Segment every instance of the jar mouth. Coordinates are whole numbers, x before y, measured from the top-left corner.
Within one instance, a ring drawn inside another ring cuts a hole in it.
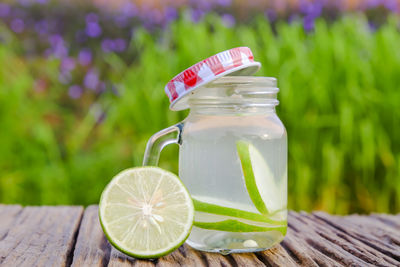
[[[204,86],[205,87],[226,86],[242,86],[247,87],[245,86],[258,87],[262,87],[266,89],[270,88],[271,89],[276,89],[277,83],[277,79],[273,77],[251,76],[224,76]]]
[[[278,105],[277,94],[280,90],[276,86],[277,83],[275,78],[269,77],[247,76],[224,76],[204,86],[189,96],[188,102],[189,106],[243,106],[274,106]]]

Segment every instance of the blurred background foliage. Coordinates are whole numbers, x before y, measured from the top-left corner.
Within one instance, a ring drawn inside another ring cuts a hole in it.
[[[263,66],[258,75],[277,77],[280,89],[278,113],[287,128],[289,139],[289,208],[299,210],[320,209],[335,213],[366,212],[400,212],[400,37],[399,0],[351,1],[205,1],[74,1],[20,0],[0,2],[0,202],[30,204],[89,204],[98,202],[101,191],[110,179],[122,169],[140,165],[148,138],[154,133],[185,118],[187,111],[171,112],[163,88],[168,80],[185,68],[215,53],[237,46],[249,46]],[[161,166],[178,173],[178,147],[170,146],[162,153]]]

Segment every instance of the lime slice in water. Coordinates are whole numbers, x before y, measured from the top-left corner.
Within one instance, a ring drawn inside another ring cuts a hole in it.
[[[230,232],[261,232],[274,231],[278,231],[285,235],[287,227],[286,225],[278,226],[261,226],[252,224],[244,223],[238,220],[230,219],[216,222],[194,222],[194,226],[210,230],[216,230]]]
[[[272,172],[261,154],[251,143],[244,141],[236,141],[237,149],[241,164],[245,182],[249,195],[256,208],[262,213],[265,214],[272,213],[282,208],[280,203],[281,197],[281,193],[274,179]]]
[[[245,220],[256,222],[261,222],[273,225],[281,225],[285,223],[285,221],[272,219],[268,216],[264,214],[260,214],[239,209],[232,208],[198,200],[194,196],[192,198],[196,213],[196,220],[198,220],[197,215],[202,213],[206,213],[210,216],[216,215],[223,216],[227,216],[240,219]]]
[[[284,235],[286,233],[287,223],[286,219],[279,220],[271,219],[269,215],[255,213],[244,210],[241,210],[215,204],[200,201],[194,198],[192,198],[196,212],[195,215],[195,220],[193,225],[199,228],[229,232],[256,232],[279,231]]]
[[[139,167],[125,170],[115,176],[102,193],[99,205],[99,218],[105,234],[114,247],[126,254],[140,258],[156,258],[165,255],[179,247],[187,238],[192,227],[194,212],[193,204],[189,194],[179,178],[174,174],[156,167]]]

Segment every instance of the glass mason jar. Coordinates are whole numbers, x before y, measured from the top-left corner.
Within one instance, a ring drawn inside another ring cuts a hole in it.
[[[287,137],[285,128],[275,112],[275,106],[279,103],[276,97],[279,90],[276,86],[276,78],[241,76],[225,76],[205,85],[190,96],[187,101],[191,111],[184,121],[157,133],[150,138],[145,152],[144,165],[157,165],[160,152],[164,146],[173,143],[179,144],[179,176],[191,194],[195,208],[195,221],[187,243],[195,249],[226,254],[233,252],[253,252],[268,249],[281,241],[286,234],[287,222]]]

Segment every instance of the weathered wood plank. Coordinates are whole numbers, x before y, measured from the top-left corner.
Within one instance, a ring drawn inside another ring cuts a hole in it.
[[[0,241],[4,239],[8,233],[11,226],[14,222],[23,208],[19,205],[4,205],[0,204]]]
[[[391,266],[380,256],[386,256],[384,255],[375,256],[374,251],[357,240],[352,238],[342,231],[337,229],[314,217],[304,213],[302,213],[297,215],[297,217],[307,224],[309,228],[313,230],[320,237],[316,238],[317,242],[324,242],[327,249],[320,249],[320,251],[328,255],[339,263],[346,265],[361,266]]]
[[[104,266],[108,260],[108,266],[224,266],[344,266],[400,266],[400,262],[384,253],[351,236],[347,232],[332,225],[336,219],[340,221],[344,218],[321,213],[313,214],[290,212],[288,234],[282,243],[269,250],[252,254],[234,254],[226,256],[218,254],[197,251],[185,244],[172,253],[154,261],[134,259],[121,253],[112,247],[107,260],[103,261]],[[82,224],[82,235],[86,226],[92,226],[85,238],[79,238],[76,246],[76,252],[81,247],[97,253],[91,254],[95,261],[83,261],[79,264],[73,266],[83,266],[94,262],[94,266],[100,266],[102,255],[107,255],[107,252],[101,251],[101,247],[108,248],[104,243],[106,241],[99,225],[97,217],[97,206],[89,207],[87,212],[91,212],[91,216],[85,214]],[[375,233],[364,233],[372,236],[381,237],[385,236],[386,231],[393,234],[386,242],[396,243],[398,233],[392,233],[397,230],[396,219],[393,223],[394,216],[386,217],[377,223],[378,218],[365,216],[361,218],[352,216],[346,216],[347,221],[357,220],[357,223],[352,222],[352,227],[359,229],[361,234],[365,229],[361,226],[370,225],[364,228],[372,229]],[[87,217],[89,222],[84,222]],[[88,240],[90,235],[93,240]],[[75,257],[80,254],[75,252]],[[81,240],[85,242],[81,244]]]
[[[297,218],[298,213],[294,212],[289,212],[288,225],[289,227],[287,235],[284,240],[281,244],[292,258],[296,261],[298,265],[303,266],[342,266],[335,259],[319,250],[317,246],[310,245],[310,240],[313,241],[314,239],[318,240],[318,235],[303,221]],[[270,253],[267,250],[266,253]]]
[[[380,225],[378,227],[378,221],[372,217],[355,215],[347,217],[339,216],[334,216],[321,212],[313,212],[313,217],[317,218],[334,228],[342,232],[342,235],[347,237],[347,241],[354,240],[361,241],[357,243],[356,248],[360,250],[361,255],[365,256],[362,248],[370,252],[370,253],[376,257],[370,257],[372,255],[367,255],[373,260],[384,259],[389,265],[394,264],[400,267],[400,251],[399,246],[397,246],[391,242],[392,238],[386,235],[386,239],[381,238],[377,232],[382,233],[382,230],[388,234],[397,235],[389,227]]]
[[[391,244],[400,245],[400,217],[398,217],[398,221],[392,220],[386,217],[386,219],[381,217],[371,216],[350,215],[343,218],[343,220],[351,222],[359,228],[361,232],[368,236],[371,235],[377,238],[385,241],[385,243]],[[396,218],[393,215],[392,218]]]
[[[73,257],[72,266],[76,267],[81,266],[107,266],[109,259],[110,255],[111,247],[105,236],[102,231],[98,217],[98,209],[97,205],[93,205],[86,208],[81,223]]]
[[[111,249],[110,258],[108,266],[111,267],[119,267],[138,266],[153,267],[154,265],[153,261],[147,260],[141,260],[130,257],[120,252],[114,248],[112,247]]]
[[[376,218],[379,220],[388,225],[392,227],[399,232],[400,232],[400,214],[395,215],[381,214],[372,214],[368,216],[371,217]]]
[[[161,267],[172,266],[352,266],[400,266],[400,215],[373,214],[369,216],[354,215],[346,216],[335,216],[320,212],[310,214],[303,212],[298,213],[294,212],[289,213],[288,232],[283,242],[273,248],[266,251],[256,253],[234,254],[226,256],[214,253],[208,253],[197,251],[185,244],[172,253],[156,260],[140,260],[125,255],[112,247],[103,234],[98,218],[98,207],[94,205],[88,207],[82,215],[82,207],[27,207],[0,205],[0,266],[68,266],[71,262],[73,266],[157,266]]]
[[[267,266],[253,253],[244,253],[240,254],[231,254],[230,256],[233,260],[233,265],[242,266]]]
[[[174,266],[206,266],[207,261],[204,258],[200,252],[193,249],[189,246],[186,243],[177,250],[172,253],[161,258],[157,261],[156,265],[161,267]]]
[[[201,257],[203,261],[203,265],[200,266],[237,266],[230,256],[225,256],[217,253],[213,253],[201,252],[199,250],[198,255]],[[196,252],[196,251],[192,249],[192,251]]]
[[[64,266],[69,265],[71,258],[76,236],[83,211],[83,207],[44,207],[27,207],[22,210],[10,228],[5,238],[0,241],[0,266]]]
[[[270,266],[311,266],[318,266],[316,262],[312,259],[311,255],[314,254],[311,249],[306,252],[306,246],[298,241],[296,237],[292,233],[293,230],[289,228],[288,233],[284,240],[278,245],[268,250],[261,252],[257,253],[264,263]]]

